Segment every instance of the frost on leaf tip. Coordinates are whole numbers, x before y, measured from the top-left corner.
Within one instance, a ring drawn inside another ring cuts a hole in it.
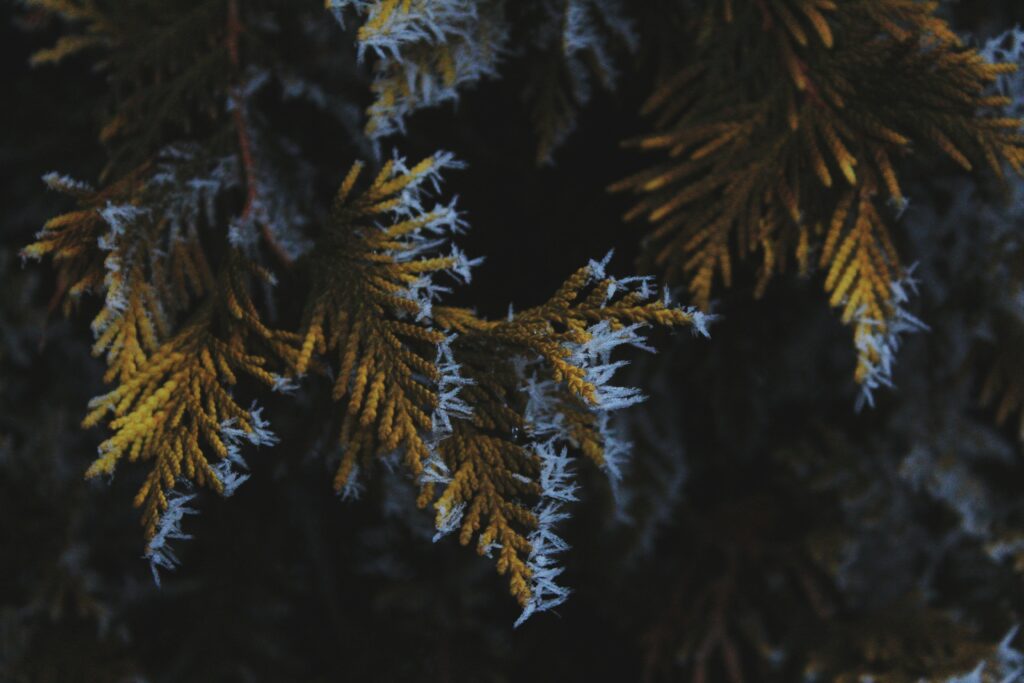
[[[181,525],[182,520],[185,515],[196,514],[196,510],[186,505],[195,497],[175,491],[171,491],[167,498],[167,507],[161,515],[155,532],[147,546],[145,556],[149,561],[154,582],[159,588],[161,584],[159,569],[172,570],[177,568],[180,562],[175,551],[169,543],[173,540],[186,540],[193,537],[183,532]]]
[[[417,476],[430,456],[433,432],[449,428],[452,417],[468,411],[458,394],[465,381],[451,355],[450,336],[433,322],[434,303],[450,289],[443,281],[466,282],[478,260],[470,259],[449,243],[465,226],[453,203],[434,202],[442,170],[459,166],[449,153],[439,153],[411,166],[398,156],[387,162],[365,188],[357,189],[363,166],[355,163],[338,190],[329,222],[310,256],[311,294],[306,306],[299,352],[293,362],[294,373],[302,375],[321,358],[335,360],[333,398],[343,404],[341,432],[342,461],[335,478],[335,489],[343,490],[359,463],[400,450],[410,471]]]
[[[181,330],[153,347],[129,373],[123,375],[116,387],[89,402],[90,411],[82,424],[88,428],[106,421],[113,433],[99,445],[98,456],[86,472],[87,477],[112,473],[121,460],[149,462],[150,470],[135,498],[135,505],[142,508],[146,539],[153,538],[170,503],[169,493],[180,478],[228,495],[246,478],[234,469],[242,464],[237,446],[244,440],[257,445],[272,445],[276,442],[258,408],[243,409],[228,390],[243,373],[272,388],[276,377],[265,369],[266,359],[248,352],[246,344],[256,338],[273,348],[275,335],[260,322],[247,291],[247,271],[241,261],[232,261],[221,278],[217,296],[207,301]]]
[[[644,265],[688,286],[698,306],[706,309],[716,285],[731,286],[736,262],[755,258],[759,271],[753,294],[760,297],[771,279],[794,264],[802,275],[813,270],[812,255],[818,252],[830,302],[853,328],[860,359],[855,379],[874,388],[885,383],[886,370],[878,365],[893,339],[882,329],[889,323],[903,331],[915,326],[903,317],[891,285],[903,271],[885,204],[906,205],[900,181],[905,161],[926,161],[928,153],[940,154],[965,170],[984,166],[999,174],[1004,166],[1024,171],[1024,140],[1016,110],[1002,111],[1013,99],[992,89],[1009,89],[1013,65],[986,62],[1020,55],[1016,34],[1000,50],[990,46],[984,55],[964,45],[937,12],[937,3],[872,2],[802,3],[798,14],[786,3],[743,2],[721,4],[722,12],[708,10],[704,21],[693,23],[693,41],[653,91],[642,111],[652,117],[652,132],[627,143],[662,158],[650,168],[612,185],[613,190],[634,192],[637,201],[626,217],[650,223],[643,256]],[[750,54],[763,56],[751,72]]]
[[[628,346],[651,351],[641,332],[648,325],[675,327],[695,324],[694,315],[661,299],[646,278],[615,278],[606,272],[611,254],[580,269],[543,305],[516,312],[497,320],[481,320],[462,308],[435,307],[435,323],[457,332],[449,347],[465,381],[459,396],[471,410],[451,423],[451,433],[441,435],[420,480],[423,501],[433,501],[439,536],[455,532],[464,546],[474,540],[478,554],[495,558],[498,572],[508,576],[510,591],[524,609],[517,625],[537,611],[552,608],[565,600],[569,591],[557,583],[561,570],[555,557],[568,547],[554,528],[569,515],[564,506],[577,497],[571,454],[581,455],[615,476],[629,447],[611,427],[608,415],[644,400],[640,390],[613,385],[612,378],[625,362],[611,357],[615,351]]]
[[[860,382],[860,391],[856,405],[858,410],[865,404],[874,406],[874,391],[881,387],[893,387],[892,377],[896,356],[902,344],[903,337],[908,334],[928,331],[929,327],[903,307],[917,291],[917,283],[913,276],[914,267],[910,266],[902,277],[890,283],[891,294],[888,318],[876,319],[862,312],[855,317],[858,360],[857,376]]]
[[[367,133],[372,137],[379,138],[404,130],[405,119],[414,111],[457,99],[460,88],[494,74],[498,62],[507,47],[508,35],[503,2],[468,0],[413,0],[406,2],[387,0],[330,0],[328,5],[339,16],[351,8],[363,20],[357,34],[359,58],[372,52],[374,77],[372,86],[374,101],[368,109]]]
[[[533,45],[536,55],[531,55],[531,76],[525,95],[538,140],[536,159],[541,165],[553,162],[553,153],[567,138],[575,126],[579,110],[591,100],[595,84],[612,91],[618,82],[617,53],[635,53],[639,46],[639,39],[632,21],[625,11],[626,4],[617,0],[551,0],[543,4],[542,20],[533,32]]]

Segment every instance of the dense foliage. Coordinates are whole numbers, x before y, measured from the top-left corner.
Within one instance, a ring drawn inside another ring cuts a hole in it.
[[[988,681],[1024,680],[1019,624],[1024,616],[1024,80],[1024,11],[1013,2],[874,0],[330,0],[324,4],[270,0],[24,0],[11,4],[5,32],[11,119],[0,142],[5,173],[0,282],[0,679],[16,681],[387,680]]]

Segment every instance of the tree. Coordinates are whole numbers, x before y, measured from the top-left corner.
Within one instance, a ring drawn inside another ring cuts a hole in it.
[[[27,147],[27,135],[3,142],[12,157],[59,166],[42,177],[50,193],[8,197],[43,224],[31,240],[20,217],[2,256],[53,264],[0,271],[13,296],[1,308],[6,406],[0,444],[14,518],[43,531],[11,533],[35,549],[18,571],[4,626],[21,634],[0,671],[16,680],[65,679],[78,662],[89,680],[224,678],[317,680],[330,675],[339,643],[355,676],[457,680],[621,677],[674,680],[1005,681],[1024,675],[1015,629],[1023,604],[1020,488],[1022,391],[1019,203],[1024,152],[1021,31],[1014,29],[981,42],[953,29],[1011,25],[1012,2],[979,9],[912,0],[535,0],[332,0],[324,6],[268,0],[28,0],[17,10],[32,74],[83,72],[82,126],[45,104],[26,132],[57,122],[55,150]],[[155,586],[117,589],[133,544],[145,550]],[[476,567],[494,564],[520,610],[515,629]],[[69,393],[44,364],[106,369]],[[93,391],[79,429],[38,430],[70,420],[85,388]],[[612,276],[612,247],[636,257],[634,274]],[[128,497],[141,512],[141,538],[120,524]],[[168,645],[155,641],[152,604],[167,609]],[[21,90],[27,103],[61,98],[59,85]],[[328,615],[327,631],[303,638],[311,609]],[[214,657],[207,633],[242,638]],[[183,627],[190,608],[212,613],[194,633]],[[828,306],[853,330],[854,348],[840,339]],[[448,555],[449,534],[484,560]],[[514,239],[532,263],[501,253]],[[498,283],[484,255],[513,276]],[[809,279],[826,289],[828,307],[816,301]],[[219,625],[219,613],[240,613],[238,626]],[[380,664],[384,643],[404,661]],[[92,438],[98,450],[90,466],[80,458]],[[532,614],[556,608],[566,621]]]

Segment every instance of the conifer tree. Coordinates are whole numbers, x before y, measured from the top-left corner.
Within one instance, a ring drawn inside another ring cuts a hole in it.
[[[12,11],[13,103],[23,108],[0,149],[15,165],[0,256],[0,495],[8,513],[0,527],[0,678],[7,680],[326,680],[342,675],[379,680],[585,680],[987,682],[1024,680],[1020,624],[1024,617],[1024,294],[1024,34],[1017,4],[909,0],[328,0],[325,4],[266,0],[19,0]]]

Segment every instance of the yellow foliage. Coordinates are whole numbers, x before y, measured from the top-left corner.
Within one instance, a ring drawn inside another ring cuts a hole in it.
[[[964,47],[943,20],[934,15],[937,4],[907,0],[717,0],[690,22],[695,44],[687,66],[658,85],[644,109],[655,116],[655,132],[629,143],[642,149],[663,151],[668,160],[612,186],[616,190],[630,190],[641,196],[627,218],[645,217],[654,227],[645,242],[645,263],[687,283],[699,306],[708,306],[716,278],[730,285],[734,260],[760,250],[763,259],[758,294],[792,251],[803,271],[810,251],[819,249],[831,305],[841,308],[844,322],[856,322],[855,338],[861,343],[869,320],[875,334],[884,334],[897,309],[889,285],[903,275],[882,201],[903,205],[898,160],[939,152],[967,170],[983,165],[1000,174],[1004,164],[1021,173],[1024,160],[1023,122],[991,112],[1009,102],[988,92],[998,75],[1014,66],[986,64],[976,50]],[[856,377],[862,382],[872,361],[862,353]]]
[[[38,51],[31,56],[31,65],[56,64],[66,58],[91,47],[106,45],[108,39],[109,27],[102,14],[91,0],[26,0],[25,5],[54,15],[71,22],[81,22],[87,24],[83,33],[62,35],[52,47]]]
[[[101,237],[111,229],[100,212],[109,204],[128,205],[145,184],[144,176],[149,170],[148,166],[143,166],[99,191],[82,183],[52,174],[44,178],[51,188],[64,193],[75,199],[78,205],[75,210],[55,216],[46,222],[33,243],[25,247],[21,253],[24,258],[40,259],[50,257],[58,271],[58,294],[66,313],[82,294],[100,290],[104,284],[106,256],[100,246]]]
[[[364,20],[357,33],[361,56],[368,50],[379,56],[372,85],[374,100],[367,110],[366,134],[372,137],[384,136],[402,129],[405,116],[418,109],[455,99],[457,87],[491,74],[505,43],[501,2],[472,0],[452,3],[429,0],[380,0],[352,3],[348,0],[328,0],[327,7],[339,8],[353,4]]]
[[[193,230],[169,238],[166,218],[156,218],[145,203],[152,198],[148,181],[154,165],[146,163],[123,178],[98,191],[66,178],[46,176],[51,186],[75,198],[78,205],[76,209],[50,219],[38,234],[37,241],[23,249],[23,256],[34,258],[50,257],[58,268],[58,294],[63,298],[65,311],[84,293],[105,289],[106,304],[93,319],[92,328],[96,336],[93,351],[95,355],[106,354],[108,368],[104,381],[128,380],[168,334],[171,326],[168,314],[186,309],[193,296],[203,296],[211,287],[213,278],[204,253]]]
[[[525,607],[535,597],[529,555],[534,550],[530,534],[538,529],[537,502],[543,492],[539,477],[543,466],[539,450],[552,447],[552,434],[538,433],[537,417],[530,415],[529,399],[523,390],[526,367],[540,376],[532,379],[552,383],[548,409],[557,412],[562,439],[597,465],[604,465],[605,436],[600,430],[596,412],[602,409],[601,390],[576,351],[607,326],[611,331],[638,324],[678,327],[702,324],[695,313],[671,306],[642,290],[632,291],[606,277],[591,264],[573,274],[545,304],[497,321],[480,320],[464,309],[438,307],[434,312],[436,325],[459,332],[452,344],[452,352],[467,382],[459,396],[473,408],[470,418],[456,422],[452,433],[438,444],[439,467],[447,476],[427,478],[420,501],[432,500],[437,480],[444,486],[434,502],[439,530],[458,524],[460,542],[466,546],[475,536],[478,553],[489,555],[496,548],[498,572],[508,575],[511,594]]]
[[[135,499],[135,506],[143,508],[143,522],[147,539],[152,539],[167,504],[167,494],[179,477],[222,493],[224,485],[211,463],[229,458],[224,429],[231,427],[252,435],[257,426],[253,413],[241,407],[227,390],[242,372],[273,388],[280,378],[266,370],[267,358],[254,352],[254,338],[281,352],[281,343],[273,332],[263,325],[248,294],[247,280],[252,269],[236,254],[221,276],[215,291],[175,335],[152,350],[131,373],[123,372],[118,385],[109,392],[93,399],[82,426],[91,427],[106,419],[114,433],[99,446],[99,456],[86,471],[86,476],[111,475],[120,460],[152,462],[151,470]]]
[[[599,466],[604,465],[604,440],[596,414],[602,407],[602,390],[579,350],[602,331],[623,331],[642,325],[673,327],[702,324],[698,313],[682,310],[652,296],[649,282],[631,292],[632,280],[618,281],[604,275],[602,262],[578,270],[545,304],[496,321],[483,320],[467,309],[432,305],[433,279],[446,271],[466,279],[470,262],[455,249],[450,255],[435,255],[447,234],[458,230],[460,222],[451,206],[424,207],[423,186],[435,183],[437,172],[451,160],[441,153],[408,168],[400,161],[387,162],[365,189],[357,190],[362,166],[356,163],[339,187],[328,226],[309,257],[311,291],[291,365],[296,374],[323,368],[320,358],[334,360],[334,399],[343,403],[340,434],[342,460],[333,483],[339,492],[353,484],[360,465],[368,468],[376,458],[400,452],[409,472],[421,481],[420,505],[434,504],[439,531],[458,529],[463,545],[475,538],[480,553],[496,550],[498,571],[509,576],[511,592],[524,607],[535,597],[529,558],[535,549],[531,536],[538,528],[537,505],[544,493],[541,482],[542,464],[524,390],[523,363],[532,363],[554,393],[550,408],[559,412],[563,440]]]
[[[441,376],[436,364],[438,346],[445,341],[445,334],[428,326],[420,308],[430,303],[416,300],[413,290],[422,279],[460,265],[459,256],[416,256],[423,243],[419,236],[458,219],[449,206],[407,215],[404,195],[423,183],[432,181],[446,161],[440,154],[405,170],[394,161],[387,162],[367,189],[353,197],[353,189],[363,166],[354,164],[336,196],[329,228],[312,255],[312,292],[306,310],[300,350],[293,367],[301,375],[310,367],[314,354],[336,353],[338,364],[332,397],[345,403],[341,434],[343,460],[334,480],[339,491],[350,481],[359,458],[388,453],[402,447],[409,470],[418,475],[429,452],[423,436],[432,430],[432,412],[438,406],[437,383]],[[377,222],[390,220],[390,224],[380,228]]]

